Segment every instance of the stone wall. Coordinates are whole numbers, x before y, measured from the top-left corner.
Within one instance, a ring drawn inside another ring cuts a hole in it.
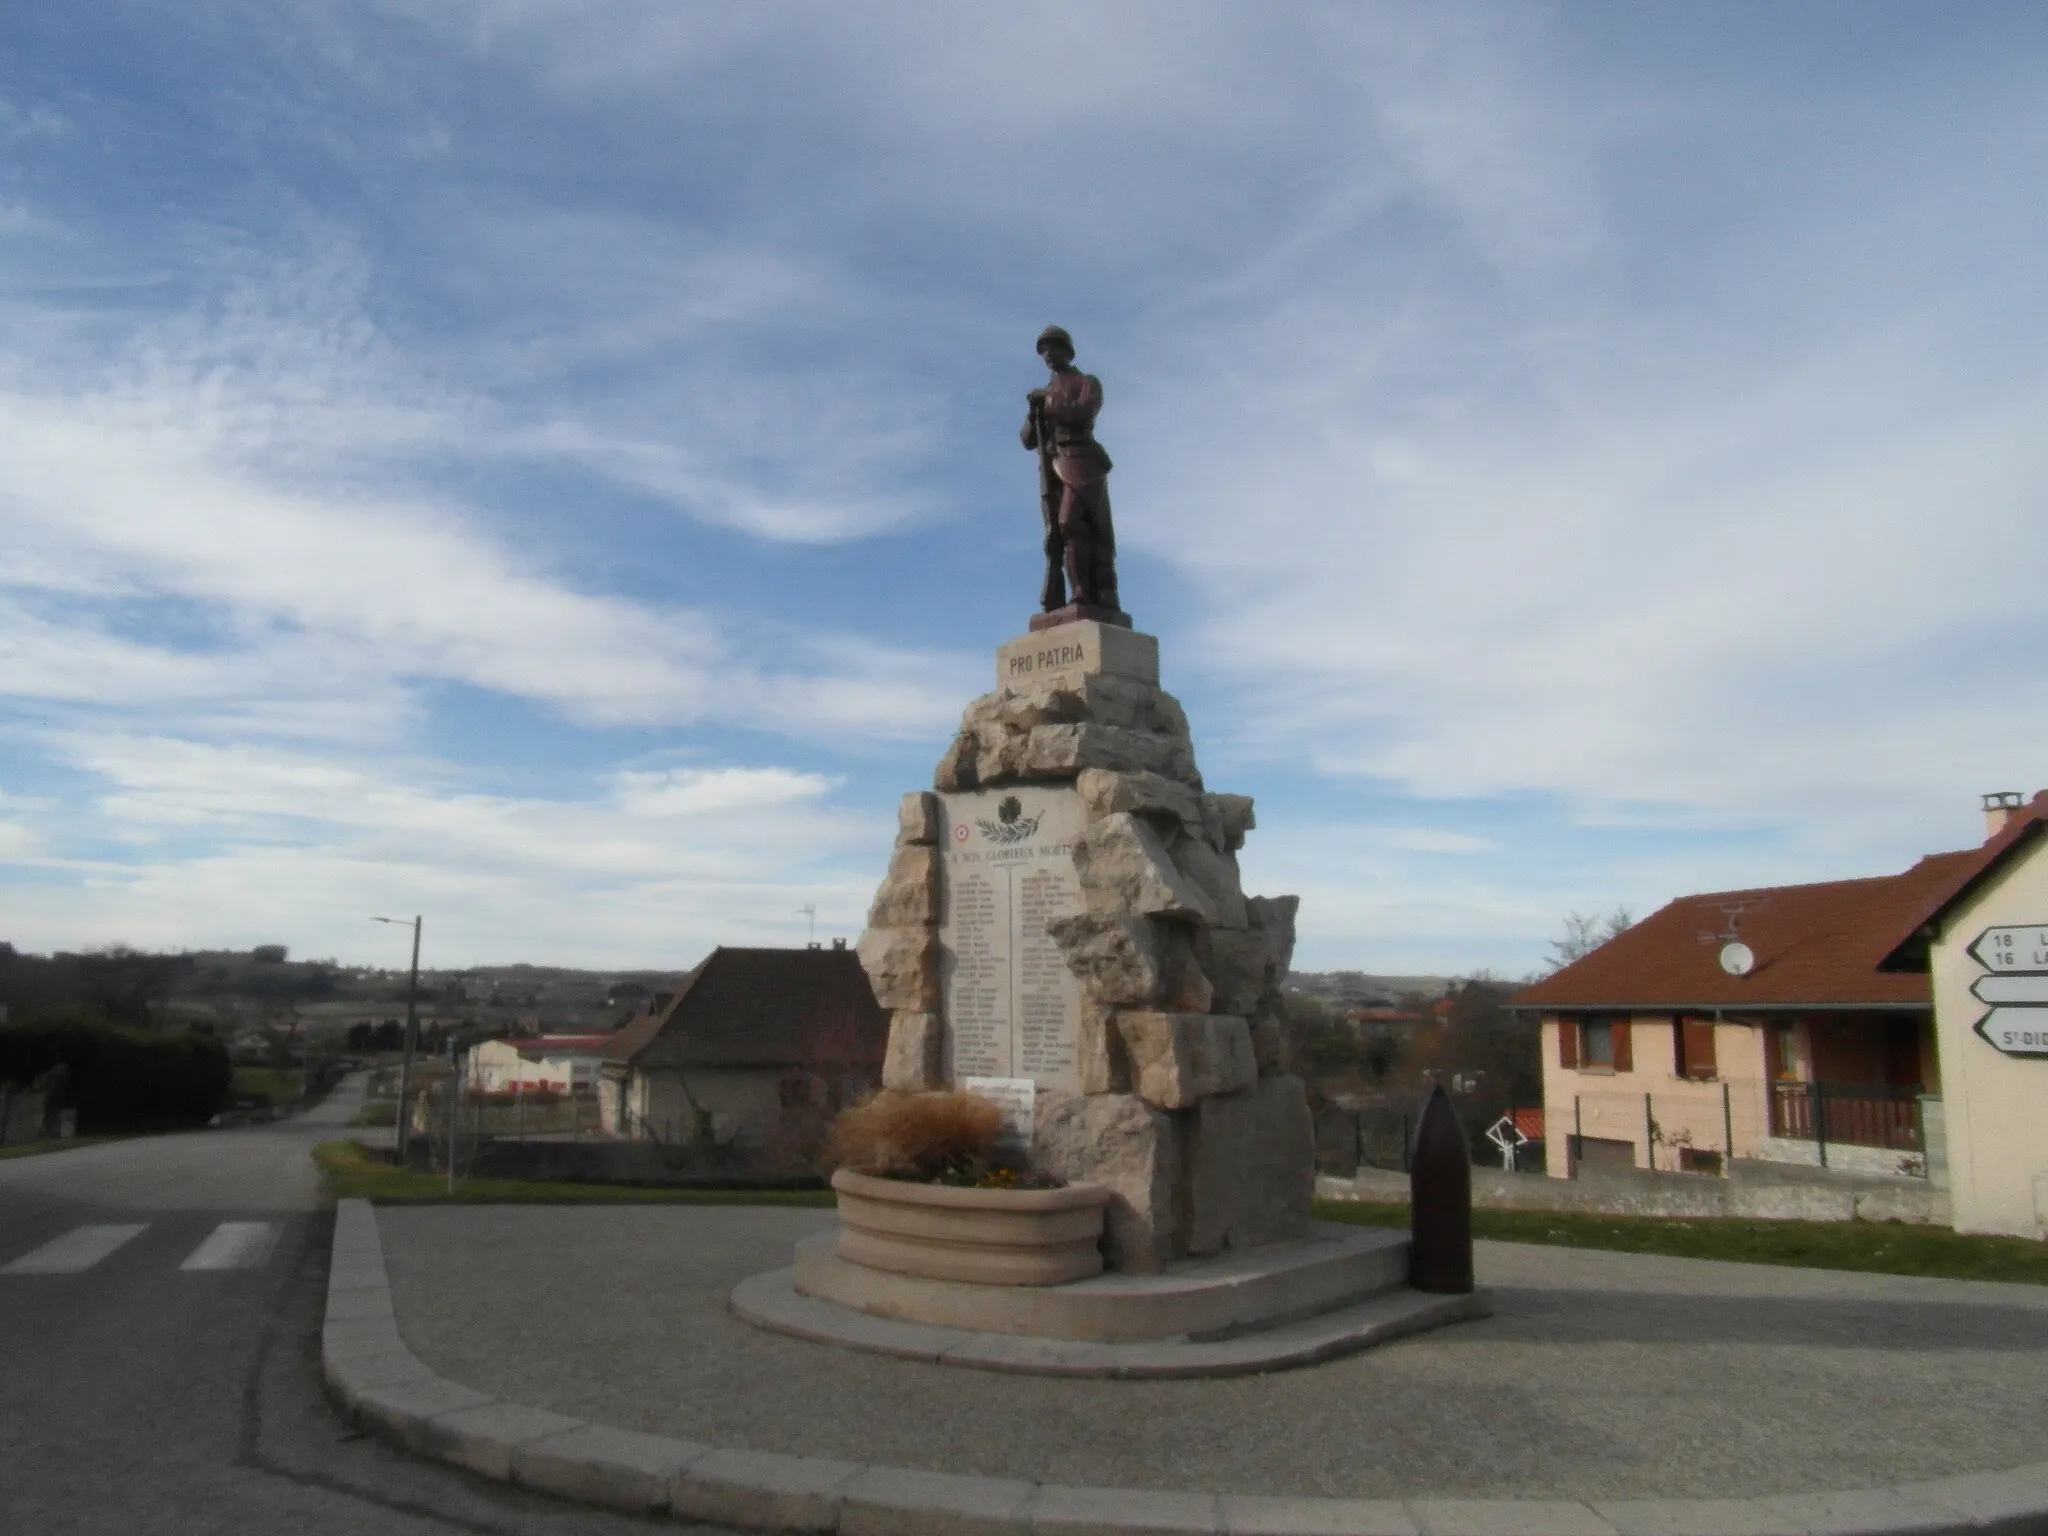
[[[1474,1167],[1471,1174],[1473,1206],[1484,1209],[1550,1211],[1633,1217],[1730,1217],[1767,1220],[1830,1221],[1865,1220],[1947,1225],[1951,1217],[1946,1193],[1903,1180],[1894,1188],[1834,1187],[1822,1184],[1744,1182],[1699,1175],[1636,1173],[1593,1174],[1582,1169],[1578,1178],[1567,1180]],[[1315,1181],[1318,1199],[1404,1204],[1409,1198],[1409,1175],[1363,1168],[1352,1178],[1321,1176]]]
[[[1001,686],[970,703],[927,791],[903,797],[894,852],[858,948],[879,1002],[893,1013],[884,1084],[909,1091],[946,1087],[947,1029],[940,937],[948,817],[940,796],[1019,785],[1072,786],[1086,811],[1071,850],[1084,907],[1044,926],[1081,988],[1070,1087],[1039,1087],[1033,1161],[1071,1180],[1104,1183],[1115,1192],[1106,1247],[1111,1267],[1150,1271],[1177,1257],[1236,1251],[1305,1234],[1313,1185],[1313,1133],[1302,1080],[1291,1071],[1280,986],[1292,958],[1297,897],[1246,897],[1236,859],[1255,823],[1251,799],[1205,788],[1182,706],[1158,686],[1156,641],[1080,623],[1009,643],[998,654]],[[1055,664],[1021,669],[1017,657],[1041,647]]]

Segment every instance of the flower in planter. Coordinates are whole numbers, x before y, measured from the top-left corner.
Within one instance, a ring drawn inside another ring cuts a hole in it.
[[[1063,1181],[1014,1167],[1000,1145],[1005,1122],[1001,1108],[986,1098],[966,1092],[905,1092],[885,1090],[840,1113],[829,1128],[821,1160],[827,1173],[842,1167],[892,1178],[988,1188],[1053,1188]]]

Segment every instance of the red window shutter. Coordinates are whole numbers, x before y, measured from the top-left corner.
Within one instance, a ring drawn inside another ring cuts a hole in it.
[[[1616,1072],[1632,1071],[1631,1025],[1628,1020],[1616,1019],[1611,1026],[1612,1048],[1612,1065]]]
[[[1683,1051],[1684,1075],[1702,1079],[1714,1078],[1717,1073],[1714,1024],[1711,1020],[1688,1018],[1683,1023]]]
[[[1557,1024],[1560,1067],[1567,1069],[1576,1069],[1579,1065],[1580,1057],[1579,1024],[1573,1019],[1560,1019]]]

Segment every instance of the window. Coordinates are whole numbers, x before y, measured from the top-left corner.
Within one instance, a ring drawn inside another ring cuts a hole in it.
[[[1673,1020],[1674,1072],[1677,1077],[1712,1081],[1716,1076],[1715,1027],[1712,1020],[1698,1017],[1680,1016]]]
[[[1581,1061],[1585,1067],[1613,1069],[1613,1029],[1610,1021],[1596,1017],[1585,1020],[1581,1025]]]
[[[1560,1020],[1560,1066],[1601,1073],[1632,1071],[1630,1020],[1595,1014],[1576,1021]]]

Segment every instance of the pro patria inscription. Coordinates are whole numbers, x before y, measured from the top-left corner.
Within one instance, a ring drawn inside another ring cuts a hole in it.
[[[1049,921],[1084,910],[1072,856],[1073,842],[1086,825],[1080,796],[1071,787],[1021,787],[945,795],[946,837],[941,865],[941,977],[947,1033],[947,1076],[1027,1079],[1039,1086],[1079,1091],[1076,1060],[1081,989],[1046,930]]]

